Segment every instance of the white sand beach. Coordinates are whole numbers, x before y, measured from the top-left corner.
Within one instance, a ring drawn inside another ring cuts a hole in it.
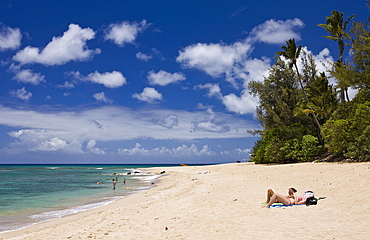
[[[280,165],[257,165],[245,163],[226,164],[205,166],[187,166],[149,169],[157,173],[167,171],[154,188],[127,197],[104,207],[35,225],[16,231],[0,234],[0,239],[167,239],[370,239],[370,206],[368,202],[370,198],[370,163],[311,163]],[[299,206],[264,209],[261,204],[266,198],[266,190],[270,188],[279,193],[286,194],[289,187],[298,189],[298,195],[302,195],[307,190],[313,190],[316,197],[327,197],[314,206]]]

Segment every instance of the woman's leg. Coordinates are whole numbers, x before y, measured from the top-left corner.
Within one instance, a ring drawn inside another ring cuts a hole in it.
[[[267,198],[266,203],[269,203],[272,196],[273,196],[274,192],[272,189],[268,189],[267,192]]]
[[[277,201],[284,204],[285,205],[289,205],[291,204],[289,200],[284,196],[280,194],[276,194],[276,193],[272,195],[268,204],[263,207],[269,208],[267,207],[269,207],[275,202]]]

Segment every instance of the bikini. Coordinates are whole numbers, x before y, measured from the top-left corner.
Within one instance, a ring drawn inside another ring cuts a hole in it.
[[[292,198],[287,197],[288,202],[289,200],[290,205],[294,205],[295,204],[295,200],[296,199]],[[291,201],[292,199],[293,201],[294,202]]]

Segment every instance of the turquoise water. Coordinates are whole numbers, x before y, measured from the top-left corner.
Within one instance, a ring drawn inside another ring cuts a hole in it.
[[[140,168],[154,167],[159,165],[0,165],[0,232],[13,230],[37,223],[69,215],[102,206],[133,193],[149,189],[160,175],[137,170]],[[112,179],[118,179],[115,191],[112,188]],[[122,183],[125,178],[127,183]],[[102,184],[96,184],[99,180]],[[128,171],[132,174],[127,175]]]

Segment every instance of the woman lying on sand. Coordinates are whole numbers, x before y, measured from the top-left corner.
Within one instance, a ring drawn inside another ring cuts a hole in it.
[[[271,189],[268,189],[267,194],[267,202],[266,200],[267,205],[262,206],[265,208],[266,208],[270,207],[274,202],[282,203],[285,205],[304,204],[306,201],[307,200],[301,197],[298,197],[294,194],[298,191],[294,188],[289,188],[288,190],[288,194],[287,196],[283,196],[282,194],[273,193],[275,192]]]

